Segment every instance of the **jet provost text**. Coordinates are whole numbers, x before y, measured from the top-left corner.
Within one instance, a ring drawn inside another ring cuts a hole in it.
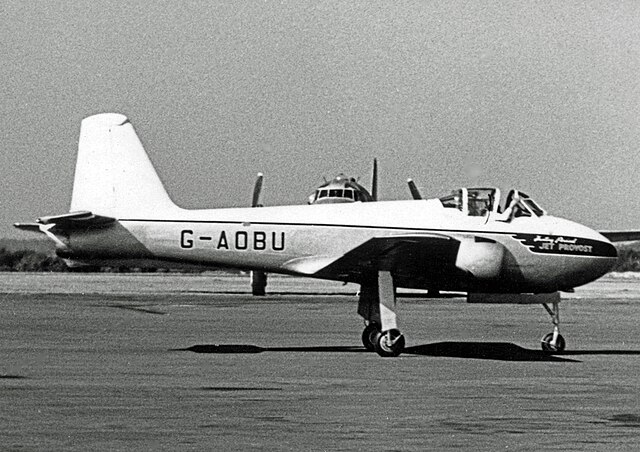
[[[582,256],[605,257],[615,257],[615,250],[608,243],[592,239],[573,237],[546,235],[520,234],[514,234],[514,238],[518,240],[531,251],[535,253]]]
[[[214,236],[208,235],[196,235],[193,230],[182,230],[180,234],[180,247],[184,249],[193,249],[197,242],[210,242],[215,249],[222,250],[227,250],[284,251],[286,245],[285,242],[286,237],[284,232],[245,231],[228,232],[224,230]]]

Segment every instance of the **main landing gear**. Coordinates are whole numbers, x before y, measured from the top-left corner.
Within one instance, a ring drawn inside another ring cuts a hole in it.
[[[543,306],[552,318],[552,320],[554,327],[553,332],[546,335],[541,339],[541,345],[543,350],[547,352],[560,352],[565,350],[566,343],[562,335],[559,334],[559,326],[560,322],[559,309],[559,304],[557,301],[552,303],[552,307],[551,309],[547,303],[542,303]]]
[[[395,308],[396,304],[395,288],[390,272],[378,272],[376,280],[361,286],[358,308],[358,312],[365,320],[366,326],[362,334],[362,342],[367,350],[374,351],[383,357],[394,357],[401,354],[405,346],[405,339],[397,327]]]
[[[367,350],[374,351],[383,357],[392,357],[399,356],[405,348],[405,339],[397,326],[395,286],[390,272],[380,271],[375,277],[361,285],[358,307],[358,314],[364,318],[366,326],[362,334],[362,343]],[[559,334],[560,314],[559,306],[560,298],[559,292],[549,294],[521,294],[518,299],[521,303],[534,304],[541,304],[550,315],[554,326],[553,331],[542,338],[541,345],[544,351],[552,353],[565,351],[566,343],[563,336]],[[498,302],[511,294],[490,294],[490,299]],[[483,295],[483,300],[487,301],[487,295]]]
[[[398,329],[393,329],[386,331],[383,333],[379,324],[375,322],[370,322],[365,328],[362,334],[362,341],[365,348],[369,351],[374,351],[384,357],[394,357],[399,355],[403,350],[405,346],[405,338]]]
[[[379,324],[374,321],[370,321],[366,326],[362,334],[362,342],[365,348],[369,351],[375,351],[376,336],[381,332],[381,328]]]

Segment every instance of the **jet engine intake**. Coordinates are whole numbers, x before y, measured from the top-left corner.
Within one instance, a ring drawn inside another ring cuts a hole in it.
[[[478,279],[487,280],[498,278],[503,268],[503,261],[505,250],[504,246],[493,240],[481,237],[474,237],[461,240],[455,264],[457,268],[469,273]]]

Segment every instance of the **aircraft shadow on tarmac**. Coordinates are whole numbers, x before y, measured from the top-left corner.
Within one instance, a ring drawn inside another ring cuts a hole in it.
[[[437,357],[448,357],[508,361],[535,361],[558,362],[578,362],[577,360],[564,358],[539,350],[533,350],[524,348],[512,343],[500,342],[441,342],[415,346],[406,348],[403,353],[408,354]]]
[[[407,355],[477,359],[504,361],[536,362],[581,362],[578,360],[569,358],[565,356],[591,355],[640,355],[640,350],[586,350],[566,351],[553,354],[539,350],[526,349],[512,343],[500,342],[440,342],[408,347],[402,352]],[[205,354],[254,354],[270,352],[317,353],[370,353],[362,347],[353,346],[273,347],[263,347],[245,344],[202,344],[174,350]]]
[[[307,352],[352,353],[369,353],[362,347],[340,346],[324,346],[302,347],[262,347],[253,345],[237,344],[230,344],[226,345],[216,344],[202,344],[180,349],[174,349],[174,351],[188,351],[196,353],[209,354],[256,354],[266,352],[298,352],[302,353]]]

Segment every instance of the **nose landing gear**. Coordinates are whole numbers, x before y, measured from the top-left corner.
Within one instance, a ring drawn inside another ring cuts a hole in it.
[[[551,309],[547,303],[542,303],[542,305],[552,318],[552,320],[554,327],[553,332],[546,335],[541,339],[541,344],[543,351],[550,352],[560,352],[565,351],[566,343],[562,335],[559,334],[560,315],[559,314],[559,302],[553,302]]]

